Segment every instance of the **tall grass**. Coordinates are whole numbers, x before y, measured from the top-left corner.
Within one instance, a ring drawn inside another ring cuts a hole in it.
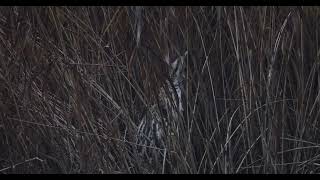
[[[319,150],[319,39],[319,8],[313,7],[144,7],[140,8],[124,7],[1,7],[0,18],[0,173],[222,173],[320,173]],[[185,88],[183,92],[184,114],[178,121],[177,135],[167,137],[167,147],[158,151],[166,152],[165,161],[150,165],[137,153],[136,134],[139,123],[146,109],[157,101],[157,91],[164,83],[168,72],[163,60],[169,52],[172,57],[180,55],[188,50]]]

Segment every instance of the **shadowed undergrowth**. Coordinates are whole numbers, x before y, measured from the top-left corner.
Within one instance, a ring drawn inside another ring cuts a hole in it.
[[[319,173],[319,82],[319,9],[315,7],[144,7],[140,8],[124,7],[1,7],[0,18],[0,173],[7,173],[277,173]],[[149,165],[137,153],[136,134],[139,122],[147,108],[157,101],[158,89],[163,86],[167,72],[163,62],[168,53],[173,59],[186,51],[188,55],[185,60],[187,65],[185,86],[183,92],[184,114],[178,121],[177,135],[167,137],[167,148],[158,150],[166,154],[164,162]]]

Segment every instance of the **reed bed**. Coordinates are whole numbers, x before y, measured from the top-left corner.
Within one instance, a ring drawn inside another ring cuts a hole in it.
[[[319,8],[315,7],[1,7],[0,14],[0,173],[195,173],[320,173],[319,90],[320,81],[319,68]],[[143,113],[156,99],[157,90],[164,82],[167,70],[162,62],[168,52],[174,56],[188,51],[185,87],[183,93],[184,113],[177,123],[179,136],[170,137],[165,152],[171,164],[157,163],[151,166],[137,155],[136,131]]]

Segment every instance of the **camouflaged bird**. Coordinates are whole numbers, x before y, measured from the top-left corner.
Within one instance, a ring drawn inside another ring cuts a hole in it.
[[[166,141],[168,136],[172,136],[177,135],[178,131],[178,127],[176,123],[178,119],[181,115],[183,111],[182,98],[182,94],[183,84],[185,77],[185,58],[187,55],[187,51],[185,54],[172,61],[168,57],[164,60],[168,66],[169,70],[169,79],[167,79],[162,87],[159,92],[158,97],[159,102],[152,105],[148,109],[142,119],[138,127],[137,140],[138,148],[137,148],[140,155],[149,162],[155,161],[159,161],[162,159],[166,146]]]

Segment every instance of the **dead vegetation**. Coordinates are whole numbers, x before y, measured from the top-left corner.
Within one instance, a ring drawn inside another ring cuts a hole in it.
[[[140,19],[136,18],[137,9],[130,7],[0,7],[0,173],[232,173],[319,173],[319,82],[319,9],[314,7],[142,7]],[[185,108],[184,117],[180,119],[178,136],[171,137],[166,151],[169,164],[164,168],[162,162],[151,167],[136,155],[136,130],[146,106],[156,101],[154,96],[166,77],[162,61],[169,50],[173,56],[188,50],[186,87],[183,93]]]

